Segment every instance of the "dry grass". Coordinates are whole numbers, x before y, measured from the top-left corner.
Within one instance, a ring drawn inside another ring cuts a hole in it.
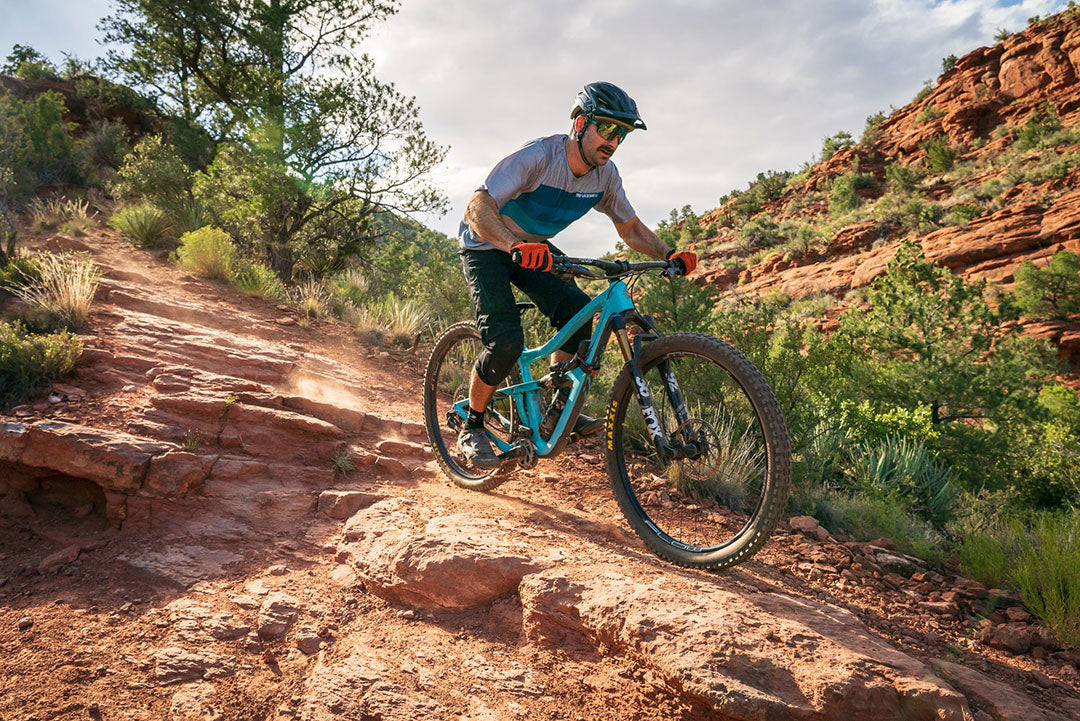
[[[100,277],[100,271],[87,254],[61,253],[43,255],[36,258],[38,277],[27,280],[26,284],[12,289],[13,293],[34,309],[38,309],[71,329],[79,329],[85,327]]]

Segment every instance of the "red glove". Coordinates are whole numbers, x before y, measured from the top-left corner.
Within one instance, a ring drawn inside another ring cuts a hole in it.
[[[518,241],[511,246],[511,256],[515,263],[526,269],[540,270],[546,272],[554,266],[550,248],[546,243],[532,243]]]
[[[680,251],[670,250],[666,259],[679,261],[683,267],[683,271],[682,275],[686,276],[693,272],[696,268],[697,264],[697,258],[696,253],[689,251]]]

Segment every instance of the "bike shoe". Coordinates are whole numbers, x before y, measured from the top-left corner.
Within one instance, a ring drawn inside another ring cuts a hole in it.
[[[466,428],[460,432],[457,445],[458,449],[473,466],[483,469],[492,469],[500,466],[501,462],[494,452],[483,428],[470,429]]]

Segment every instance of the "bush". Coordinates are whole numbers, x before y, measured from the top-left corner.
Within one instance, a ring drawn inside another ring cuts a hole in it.
[[[1055,254],[1045,268],[1040,268],[1030,261],[1024,261],[1016,273],[1015,280],[1014,296],[1022,312],[1027,316],[1034,319],[1064,319],[1080,310],[1080,258],[1074,253],[1063,251]]]
[[[941,68],[942,66],[942,74],[947,73],[955,67],[958,59],[955,54],[950,54],[942,59]]]
[[[246,295],[277,303],[283,302],[288,299],[288,294],[282,282],[272,270],[263,264],[239,261],[231,283]]]
[[[947,136],[939,136],[920,144],[926,154],[925,159],[928,168],[935,173],[943,173],[952,169],[956,156],[956,150],[949,144]]]
[[[94,165],[119,169],[125,158],[131,150],[131,146],[127,141],[127,127],[123,122],[105,119],[92,121],[89,132],[78,142]]]
[[[56,319],[56,323],[72,329],[82,329],[86,324],[101,273],[87,254],[62,253],[41,255],[36,260],[37,278],[13,289],[13,294],[19,297],[33,309],[39,310],[47,318]]]
[[[905,504],[894,497],[862,493],[847,494],[827,492],[816,497],[811,513],[827,528],[834,532],[847,534],[860,541],[868,541],[883,537],[892,539],[900,550],[935,564],[943,561],[942,539],[929,525],[910,514],[905,508]]]
[[[743,225],[740,229],[738,235],[741,247],[747,250],[769,247],[777,243],[780,237],[778,224],[768,214],[761,214]]]
[[[37,262],[33,258],[27,257],[13,257],[6,264],[0,265],[0,299],[7,295],[14,295],[15,290],[26,286],[36,281],[41,277]]]
[[[67,218],[60,226],[58,230],[62,233],[77,237],[88,235],[90,231],[94,229],[95,224],[89,213],[89,207],[86,201],[80,199],[73,201],[68,201],[65,208]]]
[[[949,208],[943,221],[948,225],[965,226],[972,220],[982,215],[983,210],[981,206],[975,204],[959,203]]]
[[[915,168],[897,163],[891,163],[885,167],[885,176],[888,186],[892,189],[904,192],[912,192],[917,186],[920,178],[919,174]]]
[[[330,313],[330,295],[322,282],[312,278],[307,278],[293,289],[292,296],[294,303],[305,318],[322,318]]]
[[[916,116],[916,121],[922,123],[938,119],[944,114],[937,108],[935,104],[931,103],[924,106]]]
[[[889,116],[883,111],[871,115],[866,118],[864,129],[859,142],[865,147],[872,145],[881,135],[881,131],[880,126]]]
[[[1051,102],[1045,102],[1033,112],[1026,123],[1019,131],[1015,145],[1022,150],[1027,150],[1043,146],[1045,140],[1057,133],[1062,127],[1056,108]]]
[[[829,198],[830,214],[836,217],[842,216],[858,208],[863,201],[856,191],[860,189],[872,188],[874,184],[873,176],[858,173],[856,168],[853,171],[837,177],[832,182]]]
[[[188,167],[173,148],[164,142],[160,136],[150,136],[141,140],[124,160],[118,172],[121,180],[116,189],[117,193],[126,198],[140,198],[170,213],[175,212],[186,201],[191,199],[192,174]]]
[[[172,246],[171,226],[165,212],[150,204],[142,203],[140,204],[124,206],[110,217],[109,223],[137,246],[150,249]]]
[[[828,160],[839,150],[850,147],[854,144],[853,138],[849,132],[845,131],[840,131],[835,134],[824,139],[821,154],[821,161],[823,162]]]
[[[390,294],[376,303],[369,305],[369,309],[387,331],[395,345],[407,348],[414,345],[425,328],[430,321],[430,316],[426,309],[422,307],[420,303],[411,299],[401,299],[394,295]]]
[[[21,324],[0,322],[0,406],[12,405],[22,401],[50,381],[63,375],[72,369],[82,352],[82,345],[78,338],[66,331],[49,335],[29,335]]]
[[[183,234],[180,238],[176,254],[181,267],[201,277],[228,282],[231,278],[237,259],[237,251],[228,234],[217,228],[209,226]]]

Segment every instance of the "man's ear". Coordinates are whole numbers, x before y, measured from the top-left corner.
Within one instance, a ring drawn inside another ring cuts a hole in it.
[[[583,133],[587,120],[584,115],[580,115],[575,118],[575,133],[579,136]]]

